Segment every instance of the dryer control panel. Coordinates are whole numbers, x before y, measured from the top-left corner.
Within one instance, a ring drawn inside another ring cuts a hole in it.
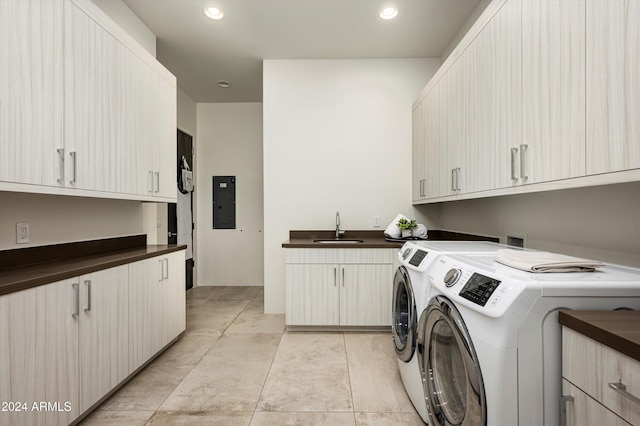
[[[466,261],[465,256],[455,256],[443,255],[437,259],[429,269],[428,274],[432,289],[432,296],[439,294],[446,296],[457,303],[468,307],[491,317],[500,317],[506,312],[526,287],[526,283],[508,276],[504,276],[494,270],[486,270],[479,268],[472,260]],[[457,279],[452,279],[453,275]]]

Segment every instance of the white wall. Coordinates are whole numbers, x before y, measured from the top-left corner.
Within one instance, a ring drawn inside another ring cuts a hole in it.
[[[373,216],[381,216],[382,229],[400,212],[411,213],[411,107],[414,99],[440,65],[439,59],[382,59],[378,60],[265,60],[263,65],[264,135],[265,313],[284,312],[284,251],[281,247],[291,229],[335,229],[335,211],[340,211],[343,229],[373,229]]]
[[[196,260],[198,285],[263,285],[263,230],[262,103],[220,103],[216,104],[197,104],[197,145],[196,169],[197,212],[196,216],[197,254]],[[212,176],[228,176],[236,176],[236,230],[212,229]]]
[[[504,242],[507,235],[526,236],[526,247],[640,267],[640,182],[632,183],[491,198],[443,203],[440,208],[439,228],[454,231],[496,236]],[[422,210],[430,207],[418,207]]]
[[[194,146],[195,144],[195,138],[197,131],[197,106],[195,101],[187,94],[178,87],[177,94],[177,127],[184,132],[190,135],[194,138]]]
[[[142,222],[142,207],[140,202],[115,200],[4,192],[0,192],[0,250],[12,249],[105,238],[145,233]],[[30,226],[30,244],[16,244],[16,226],[17,222],[28,222]]]

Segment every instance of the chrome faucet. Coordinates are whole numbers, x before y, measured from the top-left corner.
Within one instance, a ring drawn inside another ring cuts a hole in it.
[[[340,230],[340,215],[338,210],[336,213],[336,239],[339,239],[341,235],[342,235],[346,232],[344,230]]]

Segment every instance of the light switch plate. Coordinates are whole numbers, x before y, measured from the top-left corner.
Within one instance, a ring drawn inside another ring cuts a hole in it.
[[[29,223],[17,223],[16,226],[16,243],[19,244],[29,243],[30,242],[29,237]]]
[[[380,227],[380,216],[373,216],[373,227]]]

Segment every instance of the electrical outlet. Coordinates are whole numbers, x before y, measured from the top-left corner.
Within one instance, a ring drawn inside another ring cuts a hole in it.
[[[16,243],[18,244],[29,243],[29,223],[17,223],[16,226]]]
[[[373,227],[380,227],[380,216],[373,216]]]

